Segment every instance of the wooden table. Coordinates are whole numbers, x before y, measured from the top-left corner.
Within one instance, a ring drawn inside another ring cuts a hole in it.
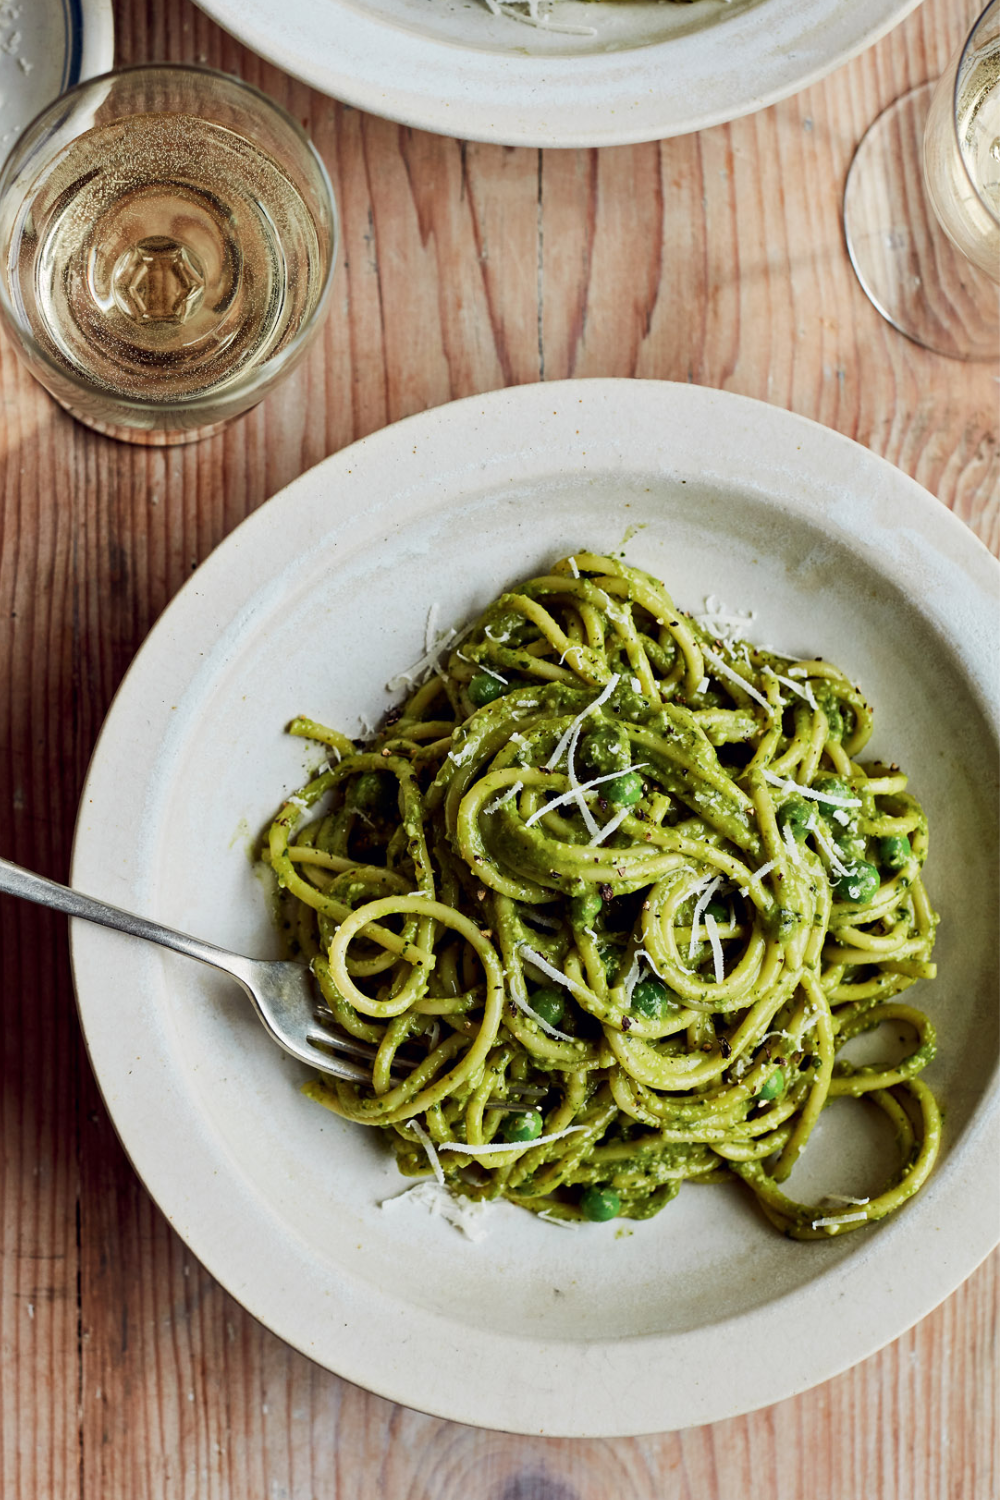
[[[815,87],[754,117],[674,141],[597,151],[544,152],[463,143],[398,127],[318,96],[239,47],[185,0],[117,0],[118,61],[194,60],[237,73],[283,102],[311,133],[329,167],[342,209],[344,238],[331,319],[305,367],[245,420],[202,445],[163,451],[120,446],[75,424],[49,400],[0,341],[0,615],[0,853],[64,881],[78,792],[97,732],[121,675],[155,619],[194,567],[250,511],[322,457],[400,417],[464,395],[520,382],[605,374],[695,381],[763,399],[831,425],[885,456],[929,488],[995,550],[999,541],[996,370],[952,363],[919,350],[880,321],[852,278],[837,217],[845,168],[869,120],[903,89],[937,74],[974,15],[974,0],[931,0],[883,42]],[[102,1105],[79,1038],[62,918],[1,899],[3,1066],[0,1493],[14,1500],[465,1500],[973,1500],[996,1500],[996,1257],[926,1319],[884,1351],[821,1387],[752,1415],[685,1432],[624,1441],[536,1440],[465,1428],[394,1406],[316,1367],[264,1330],[221,1289],[178,1240],[131,1171]]]

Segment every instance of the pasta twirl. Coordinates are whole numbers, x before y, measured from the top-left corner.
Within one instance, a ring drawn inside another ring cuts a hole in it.
[[[454,1192],[477,1200],[501,1197],[555,1219],[649,1218],[687,1182],[743,1181],[777,1229],[805,1240],[853,1230],[896,1210],[928,1177],[940,1142],[940,1113],[918,1074],[935,1053],[930,1021],[900,996],[932,975],[936,919],[920,876],[929,845],[926,819],[898,767],[861,762],[873,712],[840,669],[823,660],[793,662],[744,642],[711,639],[652,577],[613,558],[580,553],[500,596],[429,668],[430,674],[364,747],[305,718],[290,730],[326,743],[336,760],[283,805],[266,838],[291,948],[308,958],[327,1004],[346,1032],[378,1048],[371,1089],[322,1078],[306,1092],[341,1116],[385,1131],[405,1175],[435,1174]],[[883,1110],[898,1135],[899,1171],[876,1197],[799,1204],[782,1187],[827,1105],[846,1095]],[[847,1041],[886,1022],[912,1041],[905,1056],[884,1065],[852,1066],[838,1055]]]

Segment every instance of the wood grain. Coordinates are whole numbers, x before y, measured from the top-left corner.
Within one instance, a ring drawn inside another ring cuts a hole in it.
[[[66,878],[75,807],[88,759],[113,692],[146,632],[193,568],[250,510],[323,456],[397,418],[454,398],[517,382],[606,374],[688,380],[756,396],[833,426],[890,459],[940,497],[995,552],[1000,546],[996,370],[953,364],[915,348],[881,321],[852,278],[839,226],[840,190],[854,146],[877,111],[907,87],[936,75],[973,16],[973,4],[930,0],[894,34],[825,81],[754,117],[678,140],[597,151],[533,151],[463,143],[398,127],[322,98],[245,51],[184,0],[116,0],[118,61],[195,60],[237,73],[279,99],[309,129],[332,173],[344,224],[332,315],[308,362],[252,415],[213,440],[181,450],[128,449],[82,429],[55,407],[0,344],[0,853],[57,878]],[[187,1253],[136,1179],[111,1129],[79,1039],[62,919],[0,899],[3,1025],[0,1493],[12,1500],[641,1500],[996,1500],[997,1257],[992,1258],[926,1320],[881,1353],[815,1390],[752,1415],[686,1432],[612,1442],[530,1439],[468,1429],[391,1405],[308,1363],[252,1320]]]

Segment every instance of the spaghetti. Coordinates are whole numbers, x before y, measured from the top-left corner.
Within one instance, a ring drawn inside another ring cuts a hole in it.
[[[872,729],[872,709],[837,667],[709,636],[651,576],[609,557],[580,553],[498,598],[466,633],[424,660],[425,678],[361,748],[339,732],[299,718],[290,731],[325,743],[334,761],[284,804],[266,838],[291,948],[309,960],[327,1006],[345,1032],[378,1048],[371,1088],[326,1078],[306,1084],[306,1093],[345,1118],[384,1130],[404,1175],[435,1175],[453,1192],[476,1200],[502,1197],[551,1219],[649,1218],[674,1197],[682,1182],[743,1181],[777,1229],[804,1240],[852,1231],[897,1209],[927,1180],[940,1143],[940,1112],[918,1074],[935,1053],[930,1021],[899,997],[918,980],[931,977],[936,920],[920,877],[928,848],[927,820],[898,767],[858,761]],[[830,1103],[845,1096],[867,1101],[885,1113],[898,1138],[899,1169],[878,1196],[802,1205],[781,1187]],[[837,1055],[848,1041],[887,1022],[913,1039],[905,1056],[884,1065],[854,1066]]]

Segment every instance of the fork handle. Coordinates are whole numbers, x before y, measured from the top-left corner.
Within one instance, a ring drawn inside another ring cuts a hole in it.
[[[86,895],[29,871],[4,859],[0,859],[0,892],[19,897],[64,913],[166,946],[226,972],[245,984],[243,966],[248,962],[236,954]]]

